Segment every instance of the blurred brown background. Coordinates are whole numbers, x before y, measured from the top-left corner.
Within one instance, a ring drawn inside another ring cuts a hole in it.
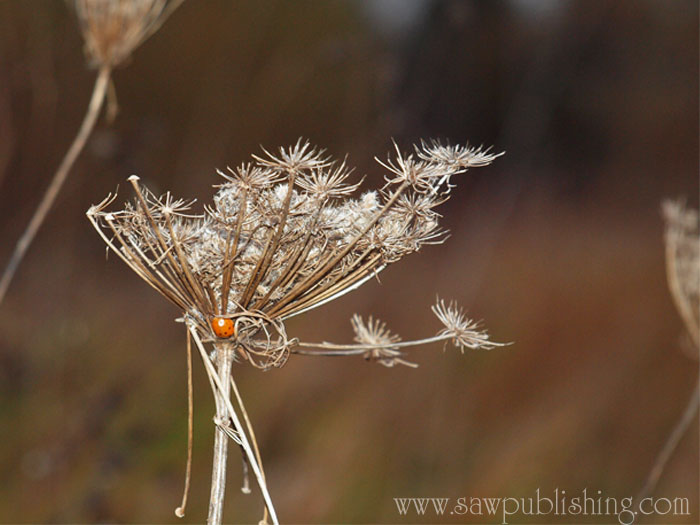
[[[535,490],[598,491],[619,498],[635,495],[693,388],[698,364],[683,353],[683,329],[665,283],[660,200],[685,195],[698,206],[698,6],[696,1],[364,1],[187,1],[114,77],[121,112],[111,127],[102,120],[20,270],[0,311],[0,522],[72,522],[171,523],[182,491],[186,445],[185,336],[176,311],[113,256],[105,261],[105,247],[84,217],[85,210],[120,185],[120,202],[132,197],[124,179],[136,172],[152,190],[210,200],[216,169],[239,163],[260,148],[288,145],[301,136],[350,161],[376,187],[383,173],[371,158],[386,155],[393,137],[404,149],[424,137],[491,145],[508,153],[491,167],[469,172],[442,211],[453,236],[442,246],[432,246],[386,270],[381,279],[331,304],[287,322],[288,333],[306,340],[351,341],[350,314],[375,314],[405,338],[425,337],[440,328],[429,310],[436,294],[457,300],[500,341],[515,341],[509,348],[464,354],[437,346],[413,351],[420,369],[388,369],[356,359],[293,357],[284,368],[264,373],[242,365],[234,370],[258,434],[271,492],[283,522],[407,523],[437,519],[398,516],[393,497],[533,496]],[[95,75],[85,65],[75,17],[64,1],[0,2],[0,263],[3,267],[83,116]],[[195,364],[195,439],[193,481],[186,523],[203,521],[208,500],[214,404],[200,363]],[[655,495],[690,498],[692,516],[646,518],[647,523],[698,523],[698,431],[695,423],[667,468]],[[240,495],[238,459],[233,451],[225,516],[234,523],[260,519],[260,497]],[[583,517],[519,517],[514,522],[575,523]],[[498,522],[497,518],[452,517],[440,521]],[[615,522],[615,517],[593,517],[590,523]]]

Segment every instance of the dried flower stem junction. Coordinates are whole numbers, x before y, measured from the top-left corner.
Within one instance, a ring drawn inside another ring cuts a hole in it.
[[[368,281],[390,264],[428,244],[440,244],[446,237],[435,208],[449,198],[452,178],[470,168],[489,165],[498,155],[476,148],[422,142],[411,154],[404,154],[396,147],[394,157],[380,163],[387,171],[383,188],[353,197],[361,184],[348,182],[352,172],[344,162],[333,161],[307,143],[299,141],[293,146],[262,156],[220,175],[225,179],[202,215],[191,212],[193,202],[175,199],[168,193],[159,198],[140,185],[138,176],[129,177],[137,199],[120,211],[106,211],[116,197],[111,195],[86,213],[103,240],[132,270],[182,311],[186,325],[205,363],[216,402],[215,461],[208,523],[220,523],[225,485],[226,434],[241,446],[261,489],[271,520],[277,522],[251,427],[244,429],[230,399],[228,384],[232,361],[242,361],[264,370],[283,365],[291,353],[325,355],[361,355],[386,366],[414,365],[404,359],[403,348],[440,341],[451,341],[458,349],[499,347],[456,304],[440,301],[432,308],[443,327],[437,335],[416,341],[402,342],[379,321],[352,317],[356,344],[304,343],[287,336],[284,321],[339,297]],[[203,347],[212,343],[215,351],[209,356]],[[247,415],[238,396],[240,412],[247,422]]]

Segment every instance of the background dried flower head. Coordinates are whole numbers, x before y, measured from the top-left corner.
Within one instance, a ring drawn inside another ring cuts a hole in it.
[[[85,42],[85,52],[92,65],[97,68],[104,67],[115,68],[128,60],[134,50],[158,29],[167,18],[184,0],[74,0],[75,10]]]
[[[113,69],[126,61],[134,50],[160,27],[165,20],[184,0],[75,0],[74,5],[85,41],[85,49],[90,64],[99,70],[87,110],[77,134],[63,157],[27,226],[19,239],[11,256],[0,278],[0,305],[15,274],[66,180],[69,173],[92,133],[100,115],[104,101],[108,96],[107,119],[113,121],[118,110],[116,92],[111,77]]]
[[[674,201],[668,200],[663,203],[662,209],[666,225],[665,237],[667,276],[670,291],[679,313],[686,326],[688,334],[696,348],[700,345],[700,252],[699,221],[698,211],[687,207],[683,201]]]

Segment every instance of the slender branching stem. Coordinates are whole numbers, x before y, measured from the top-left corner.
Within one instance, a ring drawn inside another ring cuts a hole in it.
[[[184,274],[186,279],[191,285],[193,290],[199,294],[202,303],[206,303],[206,297],[203,284],[193,276],[188,260],[184,253],[180,242],[178,241],[172,225],[171,215],[168,211],[163,213],[172,241],[172,243],[175,248],[175,252],[180,262],[180,266]]]
[[[41,201],[24,232],[18,241],[8,264],[0,280],[0,305],[3,300],[9,286],[28,249],[45,219],[76,160],[84,147],[95,126],[103,104],[109,83],[111,71],[110,67],[102,67],[99,71],[93,90],[90,102],[82,123],[77,134],[54,175],[52,180]]]
[[[277,226],[276,230],[270,232],[270,236],[264,250],[262,257],[260,257],[252,275],[253,276],[246,287],[242,295],[241,304],[247,307],[258,285],[267,272],[274,253],[279,246],[289,214],[289,210],[294,189],[294,182],[296,177],[296,173],[292,172],[289,179],[287,191],[282,208],[281,218]]]
[[[192,453],[193,431],[193,395],[192,372],[192,360],[191,337],[187,331],[187,382],[188,412],[188,430],[187,453],[187,457],[185,477],[185,483],[183,492],[183,496],[181,504],[175,511],[176,517],[184,518],[190,484],[191,475]]]
[[[455,336],[448,334],[444,334],[422,339],[409,341],[386,343],[388,344],[337,344],[325,342],[319,343],[315,343],[299,342],[292,352],[303,355],[341,355],[346,356],[363,354],[370,350],[381,348],[399,348],[417,346],[443,341],[451,340]],[[319,349],[317,350],[305,350],[307,349]]]
[[[222,297],[220,313],[224,314],[227,312],[231,281],[234,267],[233,262],[234,258],[239,254],[236,251],[239,243],[243,219],[246,215],[246,209],[248,192],[248,188],[244,188],[240,197],[240,208],[236,222],[235,231],[232,244],[230,241],[231,235],[230,231],[227,241],[227,246],[224,267],[222,293]]]
[[[301,247],[296,250],[289,259],[287,266],[280,274],[276,280],[271,284],[268,291],[253,307],[253,309],[260,309],[268,300],[272,295],[275,290],[293,276],[294,272],[304,261],[312,245],[311,240],[318,223],[318,220],[324,208],[324,202],[320,202],[317,209],[314,214],[310,226],[304,235],[303,240],[299,243]]]
[[[204,296],[198,282],[194,282],[190,274],[187,273],[188,267],[186,263],[181,258],[176,261],[176,259],[165,240],[161,231],[156,222],[145,198],[138,184],[139,176],[131,175],[128,180],[133,186],[139,202],[141,205],[144,213],[150,223],[161,250],[169,262],[169,268],[175,273],[177,281],[182,285],[185,292],[190,291],[200,302],[200,304],[204,304],[203,298]],[[149,245],[154,253],[157,253],[150,243],[149,240]],[[172,244],[177,244],[174,240]]]

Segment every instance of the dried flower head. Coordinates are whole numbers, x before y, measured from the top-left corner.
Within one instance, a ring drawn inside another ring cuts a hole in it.
[[[184,0],[74,0],[74,5],[85,43],[85,51],[93,66],[113,68],[125,62],[134,50],[155,32],[156,32],[165,20]]]
[[[375,361],[385,366],[390,367],[400,364],[415,367],[416,365],[401,358],[402,354],[400,350],[395,345],[402,340],[398,335],[392,333],[386,328],[386,324],[377,319],[371,317],[365,322],[359,315],[354,314],[351,321],[355,335],[355,341],[361,345],[369,347],[367,351],[363,354],[365,359],[369,361]]]
[[[455,346],[463,352],[465,348],[475,349],[479,348],[488,350],[503,345],[490,341],[487,332],[479,329],[479,323],[467,318],[465,313],[461,307],[454,302],[447,304],[442,300],[438,299],[435,305],[430,308],[444,326],[444,328],[437,334],[442,337],[449,338]]]
[[[426,244],[440,242],[445,236],[434,208],[449,198],[451,178],[472,166],[486,165],[497,156],[470,147],[425,145],[416,148],[416,154],[403,155],[397,148],[395,157],[382,164],[393,174],[380,191],[370,191],[352,198],[360,183],[347,183],[350,173],[345,162],[332,162],[321,151],[300,140],[294,146],[254,159],[255,163],[229,169],[205,214],[191,214],[192,202],[174,199],[169,193],[158,198],[140,185],[136,176],[129,178],[137,194],[136,202],[119,211],[106,211],[114,196],[89,209],[88,216],[106,242],[136,273],[177,306],[195,324],[205,340],[217,340],[211,326],[212,318],[233,320],[240,357],[263,369],[282,365],[298,341],[287,337],[283,320],[333,300],[374,277],[387,266]],[[353,320],[358,342],[377,346],[365,354],[371,359],[390,366],[396,362],[392,337],[377,320],[365,324],[357,317]],[[488,341],[454,306],[435,309],[458,347],[489,347]]]
[[[110,196],[87,211],[88,218],[106,243],[134,272],[183,311],[189,337],[195,342],[209,376],[217,407],[215,422],[220,431],[215,436],[209,523],[220,523],[222,518],[227,442],[230,437],[240,446],[260,486],[272,523],[278,523],[266,484],[259,453],[254,453],[247,436],[255,443],[251,425],[244,429],[230,398],[229,384],[236,390],[230,368],[234,359],[245,360],[262,370],[283,365],[290,353],[324,355],[359,355],[388,367],[398,365],[417,366],[403,358],[403,348],[449,340],[461,349],[498,347],[453,303],[440,302],[432,308],[444,326],[434,337],[404,342],[377,320],[352,317],[355,344],[305,343],[286,336],[285,319],[319,306],[353,290],[402,257],[446,238],[434,208],[449,198],[452,177],[470,167],[488,165],[496,156],[478,149],[424,143],[406,156],[396,148],[396,156],[382,164],[390,173],[382,189],[354,195],[361,184],[348,182],[352,173],[343,162],[333,162],[323,152],[300,140],[294,146],[261,156],[225,173],[211,204],[200,214],[191,213],[193,202],[174,198],[168,193],[159,197],[140,185],[138,176],[129,177],[136,193],[136,201],[115,212],[106,210],[117,196]],[[207,355],[203,343],[213,341],[214,353]],[[235,390],[237,404],[248,422],[242,400]],[[180,517],[184,511],[184,503],[175,511]]]
[[[696,347],[700,344],[700,253],[699,218],[698,211],[687,207],[684,202],[667,200],[662,204],[662,211],[666,222],[665,239],[667,277],[670,290],[677,308]]]

